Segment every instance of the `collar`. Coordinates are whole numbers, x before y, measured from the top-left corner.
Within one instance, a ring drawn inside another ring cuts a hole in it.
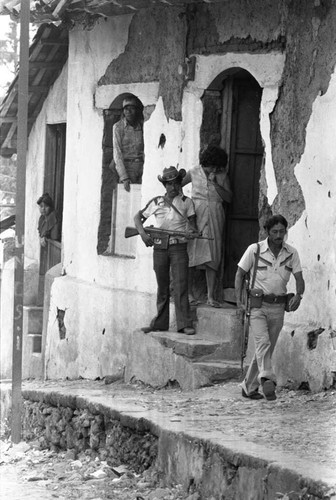
[[[133,126],[127,122],[126,118],[124,117],[122,118],[123,122],[124,128],[128,128],[131,127],[136,130],[143,128],[141,127],[141,123],[139,122],[134,126]]]
[[[174,201],[178,199],[182,199],[182,201],[185,201],[186,197],[184,194],[178,193],[180,194],[177,194],[171,201],[165,193],[164,198],[166,201],[167,199],[170,200],[167,202],[169,205],[169,202],[170,201],[170,203],[174,203]]]
[[[268,238],[266,238],[266,239],[260,242],[260,253],[263,253],[266,252],[268,249],[271,253],[271,251],[268,244]],[[290,251],[287,243],[283,242],[281,251],[283,249],[289,253],[290,253]]]

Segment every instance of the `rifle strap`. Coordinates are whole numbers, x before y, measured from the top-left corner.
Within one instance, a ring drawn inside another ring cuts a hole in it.
[[[168,205],[176,211],[187,225],[190,225],[190,222],[177,208],[169,199],[166,195],[164,198]]]
[[[257,269],[260,252],[260,245],[261,244],[257,243],[257,251],[255,254],[255,260],[253,272],[251,285],[250,289],[254,288],[255,281]]]

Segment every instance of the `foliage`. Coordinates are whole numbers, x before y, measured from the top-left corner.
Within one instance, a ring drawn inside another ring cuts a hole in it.
[[[19,44],[17,24],[16,22],[10,21],[9,24],[9,31],[6,33],[4,38],[0,40],[0,66],[5,66],[8,71],[9,69],[9,75],[14,76],[18,68],[18,48]]]

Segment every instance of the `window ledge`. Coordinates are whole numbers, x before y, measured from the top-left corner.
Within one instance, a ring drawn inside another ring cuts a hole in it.
[[[103,257],[111,257],[121,259],[133,259],[137,258],[134,256],[121,254],[117,254],[110,252],[106,251],[98,256]]]

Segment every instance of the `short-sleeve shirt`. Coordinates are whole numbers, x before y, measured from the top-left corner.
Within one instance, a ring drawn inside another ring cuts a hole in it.
[[[116,166],[117,171],[121,181],[127,180],[128,176],[127,170],[123,161],[138,159],[143,161],[144,151],[143,128],[141,122],[134,126],[130,125],[124,117],[113,126],[113,156]]]
[[[269,295],[269,294],[282,295],[286,294],[287,290],[287,284],[291,275],[302,271],[299,256],[297,250],[286,243],[283,243],[281,250],[276,258],[269,247],[267,239],[260,242],[260,252],[254,288],[259,288],[263,290],[264,294]],[[257,244],[252,244],[247,249],[237,265],[246,272],[252,271],[254,265],[257,248]]]
[[[155,226],[162,229],[177,231],[186,231],[187,221],[172,207],[171,207],[164,196],[157,196],[148,202],[145,208],[141,212],[142,216],[146,219],[153,215],[154,215],[156,221]],[[179,193],[171,202],[186,219],[195,215],[195,210],[193,201],[189,198]]]

